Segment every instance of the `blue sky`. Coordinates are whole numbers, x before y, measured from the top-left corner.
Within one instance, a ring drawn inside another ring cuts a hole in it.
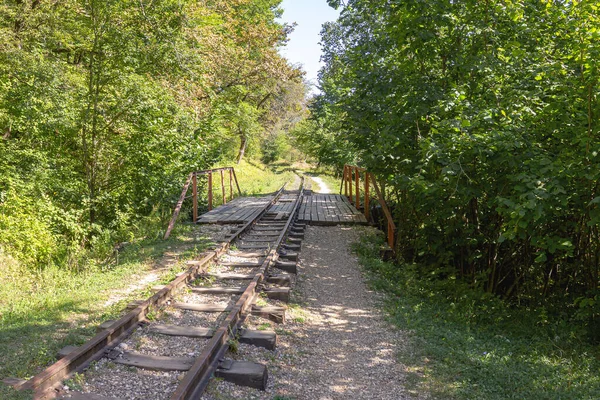
[[[296,22],[297,26],[291,35],[290,40],[285,48],[280,49],[280,53],[289,60],[293,65],[302,64],[307,74],[307,79],[312,83],[316,84],[318,71],[321,66],[320,62],[321,48],[319,44],[321,27],[324,22],[336,20],[340,13],[327,5],[327,0],[284,0],[280,6],[285,10],[281,21],[289,23]]]

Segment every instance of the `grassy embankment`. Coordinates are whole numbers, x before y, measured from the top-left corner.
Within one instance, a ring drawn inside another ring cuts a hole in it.
[[[458,282],[444,282],[431,277],[419,276],[418,266],[405,264],[397,265],[381,261],[378,257],[379,239],[370,236],[355,246],[372,287],[386,293],[385,309],[391,322],[406,332],[409,340],[399,351],[400,362],[406,365],[409,372],[407,384],[412,392],[427,391],[439,399],[487,399],[491,400],[520,399],[564,399],[590,400],[600,398],[600,348],[589,343],[577,328],[557,319],[553,319],[541,310],[516,309],[487,294],[476,292]]]
[[[283,173],[286,172],[291,173],[292,171],[299,175],[303,175],[308,180],[306,185],[316,192],[319,192],[319,185],[312,178],[317,177],[321,179],[327,186],[331,193],[339,193],[341,178],[335,176],[332,170],[328,168],[316,168],[314,165],[302,162],[291,163],[284,161],[280,161],[273,164],[272,166],[275,170]]]
[[[192,224],[179,223],[170,238],[166,241],[161,240],[167,221],[157,221],[155,225],[148,228],[145,237],[134,238],[117,256],[109,260],[90,260],[89,266],[77,271],[56,267],[33,271],[0,254],[0,323],[0,379],[8,377],[29,378],[54,361],[58,350],[67,345],[80,345],[95,334],[96,326],[103,321],[118,317],[127,303],[133,300],[147,297],[151,292],[151,287],[170,280],[176,273],[184,269],[183,261],[157,271],[157,262],[165,252],[176,253],[180,260],[190,259],[212,244],[207,238],[196,235]],[[290,171],[273,171],[258,163],[243,162],[236,170],[243,194],[248,195],[273,192],[283,185],[284,181],[294,179]],[[4,385],[0,384],[0,399],[25,398]],[[158,273],[158,281],[140,285],[140,279],[151,272]],[[185,221],[188,213],[182,212],[181,221]]]

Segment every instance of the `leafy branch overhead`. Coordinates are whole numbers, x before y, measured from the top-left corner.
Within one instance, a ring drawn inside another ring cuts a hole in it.
[[[597,2],[509,1],[411,1],[353,0],[328,2],[342,10],[339,21],[324,25],[322,36],[325,66],[320,72],[321,95],[312,103],[309,127],[298,130],[298,140],[303,149],[323,163],[339,166],[348,161],[359,163],[386,181],[388,196],[395,204],[400,251],[404,259],[419,261],[434,276],[461,279],[478,288],[514,301],[542,304],[549,298],[565,297],[570,308],[597,322],[600,318],[600,309],[580,308],[579,297],[594,299],[600,286],[600,210],[598,206],[600,171],[597,167],[599,151],[599,35],[600,11]]]
[[[207,2],[171,0],[61,0],[57,1],[9,0],[0,4],[0,160],[0,245],[6,253],[27,263],[58,263],[78,248],[103,247],[116,240],[127,240],[132,226],[138,219],[170,208],[185,177],[192,170],[206,168],[224,159],[233,159],[242,147],[256,157],[272,136],[296,118],[297,110],[304,109],[305,93],[302,71],[291,66],[277,53],[277,47],[285,42],[291,28],[277,22],[280,0],[222,0]],[[30,237],[34,233],[23,214],[35,216],[30,222],[52,239],[53,251]],[[14,230],[22,231],[23,237],[15,238]]]

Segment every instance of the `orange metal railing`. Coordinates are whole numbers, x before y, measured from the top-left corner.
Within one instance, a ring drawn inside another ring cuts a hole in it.
[[[225,173],[229,171],[229,188],[230,200],[234,198],[233,191],[233,185],[234,181],[240,196],[241,192],[234,167],[224,167],[193,172],[190,173],[185,183],[180,197],[175,209],[164,237],[164,240],[168,238],[175,224],[184,202],[187,198],[192,198],[193,218],[194,224],[198,219],[198,176],[207,175],[208,209],[209,211],[213,209],[213,175],[220,172],[220,178],[222,194],[222,205],[227,203],[225,180]],[[186,197],[190,184],[192,185],[192,195]]]
[[[344,165],[343,175],[340,190],[340,195],[344,190],[344,193],[354,204],[357,209],[361,210],[361,185],[363,192],[363,198],[364,214],[367,219],[370,220],[370,204],[371,196],[370,189],[372,185],[375,190],[377,199],[381,206],[387,221],[387,234],[388,244],[393,251],[395,251],[395,244],[396,226],[390,211],[386,203],[379,185],[373,174],[358,166]]]

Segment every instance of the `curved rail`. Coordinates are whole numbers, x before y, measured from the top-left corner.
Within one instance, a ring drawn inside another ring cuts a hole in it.
[[[10,378],[4,381],[18,390],[33,390],[35,399],[53,398],[56,393],[51,393],[61,382],[69,378],[75,373],[80,372],[89,366],[91,362],[98,360],[109,350],[114,348],[131,334],[145,318],[149,310],[154,307],[158,307],[165,303],[172,295],[189,282],[196,278],[201,270],[227,252],[232,243],[255,224],[279,198],[284,191],[286,183],[275,194],[272,200],[264,206],[255,218],[244,225],[234,233],[216,249],[207,253],[184,273],[176,278],[169,284],[148,299],[144,301],[135,308],[82,345],[29,380],[23,381]],[[240,315],[246,309],[242,307],[239,311]],[[256,287],[255,283],[252,290]]]

